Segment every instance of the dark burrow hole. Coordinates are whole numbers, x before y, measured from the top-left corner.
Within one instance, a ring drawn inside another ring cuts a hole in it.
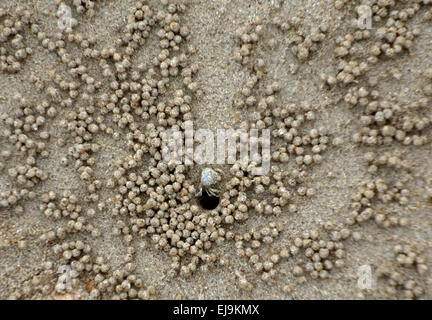
[[[203,208],[207,210],[212,210],[216,208],[219,204],[220,200],[219,197],[212,196],[207,193],[208,192],[203,191],[200,200],[199,200],[202,207]]]

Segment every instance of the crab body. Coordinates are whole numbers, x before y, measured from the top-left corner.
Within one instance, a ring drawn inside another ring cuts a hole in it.
[[[216,185],[221,179],[221,175],[223,175],[223,173],[221,169],[217,169],[205,168],[201,173],[200,186],[199,190],[196,194],[197,197],[201,197],[203,191],[207,193],[210,196],[216,197],[220,191],[212,186]]]

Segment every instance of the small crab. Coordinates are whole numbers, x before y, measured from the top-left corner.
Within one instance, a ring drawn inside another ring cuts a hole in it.
[[[206,168],[202,171],[201,175],[201,179],[199,191],[196,194],[197,198],[202,196],[202,192],[205,191],[209,196],[216,197],[220,191],[220,190],[217,189],[212,187],[214,185],[220,181],[221,181],[221,176],[223,176],[223,172],[221,169],[217,168],[217,169]]]

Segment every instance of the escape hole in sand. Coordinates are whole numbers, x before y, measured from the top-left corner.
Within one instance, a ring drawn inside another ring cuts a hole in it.
[[[207,193],[208,192],[203,191],[200,200],[199,200],[202,207],[203,208],[207,210],[212,210],[216,208],[219,204],[220,200],[219,197],[212,196]]]

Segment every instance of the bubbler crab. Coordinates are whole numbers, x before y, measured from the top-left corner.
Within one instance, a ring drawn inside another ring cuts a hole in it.
[[[213,186],[220,181],[223,175],[223,171],[219,168],[215,169],[208,168],[204,168],[201,173],[200,186],[199,190],[196,194],[197,197],[201,197],[203,191],[207,193],[208,195],[213,197],[217,197],[220,190],[219,190],[215,188],[211,186]]]

